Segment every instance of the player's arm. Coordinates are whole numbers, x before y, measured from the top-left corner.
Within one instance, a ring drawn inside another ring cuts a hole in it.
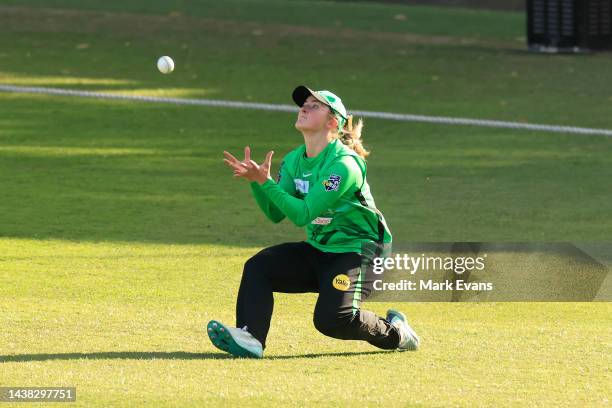
[[[267,197],[261,188],[259,184],[255,182],[256,178],[252,177],[258,172],[253,173],[253,169],[262,170],[261,175],[263,178],[262,183],[268,177],[271,164],[271,159],[273,152],[269,152],[265,166],[265,170],[252,161],[250,155],[250,147],[246,146],[244,150],[245,156],[243,161],[239,160],[227,151],[223,151],[225,164],[234,171],[234,177],[243,177],[251,181],[251,188],[255,199],[259,207],[270,220],[276,223],[281,221],[285,216]],[[280,165],[278,180],[282,188],[293,195],[295,187],[293,186],[292,179],[284,164],[289,156],[288,154],[284,162]]]
[[[333,164],[321,174],[311,187],[306,197],[302,199],[294,197],[288,193],[277,183],[269,177],[260,187],[271,202],[297,226],[305,226],[334,204],[346,192],[360,182],[361,172],[354,160],[340,161]]]
[[[285,214],[270,200],[260,184],[254,181],[250,183],[250,184],[253,195],[258,205],[267,218],[271,220],[272,222],[277,223],[281,221],[285,218]],[[283,160],[280,166],[276,182],[281,189],[291,195],[295,193],[295,186],[292,178],[287,169],[286,160]]]

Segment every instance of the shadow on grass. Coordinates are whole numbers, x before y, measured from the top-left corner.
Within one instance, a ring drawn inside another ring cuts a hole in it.
[[[93,100],[16,98],[3,108],[4,118],[0,123],[0,174],[3,197],[0,201],[0,235],[4,238],[98,242],[135,242],[165,244],[204,244],[250,248],[303,239],[303,233],[286,220],[273,228],[259,210],[245,180],[235,180],[222,161],[223,149],[239,155],[244,145],[250,145],[259,161],[267,148],[275,148],[274,175],[283,155],[301,143],[299,132],[291,129],[292,117],[271,113],[222,109],[205,109],[149,104],[108,104]],[[540,239],[551,231],[572,240],[595,241],[607,231],[601,224],[599,207],[611,196],[600,186],[610,185],[606,172],[600,170],[608,164],[609,146],[604,139],[532,138],[515,135],[491,139],[490,130],[458,127],[452,130],[452,137],[436,136],[440,130],[424,130],[426,136],[418,141],[420,154],[409,148],[417,139],[406,138],[399,142],[373,144],[381,159],[373,159],[369,167],[375,189],[378,202],[398,240],[467,240],[482,239],[525,240],[526,236]],[[389,128],[381,121],[377,124],[379,135]],[[253,136],[253,123],[265,131]],[[581,213],[580,223],[575,222],[578,207]],[[559,158],[571,163],[559,167]],[[417,220],[405,215],[418,214]]]
[[[304,354],[288,355],[274,356],[266,357],[266,359],[271,360],[298,359],[301,358],[308,358],[331,357],[345,357],[360,356],[380,354],[386,354],[394,352],[393,350],[376,350],[378,351],[354,352],[346,352],[324,353],[314,353]]]
[[[176,116],[167,114],[176,107],[157,106],[123,107],[85,103],[79,101],[43,103],[37,108],[53,112],[53,119],[26,122],[31,101],[16,101],[7,116],[13,119],[0,122],[0,174],[21,175],[19,180],[11,176],[1,182],[4,193],[12,199],[0,202],[0,234],[4,237],[32,239],[54,239],[97,242],[105,241],[192,244],[204,243],[248,247],[270,245],[270,238],[258,231],[265,221],[250,193],[248,183],[234,179],[222,161],[224,148],[237,153],[249,142],[240,126],[224,130],[229,122],[238,123],[236,112],[221,110],[175,110]],[[284,237],[302,235],[300,231],[287,224],[276,232]],[[260,112],[245,112],[241,120],[251,123],[262,116]],[[269,129],[278,128],[276,116],[268,116]],[[254,147],[259,158],[264,148],[261,139]],[[69,110],[80,106],[78,120]],[[232,234],[220,233],[226,230],[231,224]],[[281,151],[291,150],[287,141]],[[28,123],[27,128],[21,128],[21,122]]]
[[[98,360],[121,359],[146,360],[201,360],[232,359],[236,358],[226,353],[197,353],[176,351],[172,352],[140,352],[124,351],[122,352],[102,352],[80,353],[57,353],[0,355],[0,363],[40,361],[61,360]],[[305,358],[334,357],[346,357],[385,353],[390,351],[379,351],[335,353],[317,353],[275,356],[267,357],[268,360],[279,360]]]

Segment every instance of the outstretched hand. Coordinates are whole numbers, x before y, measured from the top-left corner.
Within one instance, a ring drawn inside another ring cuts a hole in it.
[[[260,165],[251,159],[250,154],[250,147],[246,146],[244,150],[244,160],[240,161],[227,151],[222,152],[225,156],[224,161],[234,172],[234,177],[242,177],[250,181],[254,181],[263,184],[270,176],[271,161],[274,151],[269,151],[266,155],[264,162]]]

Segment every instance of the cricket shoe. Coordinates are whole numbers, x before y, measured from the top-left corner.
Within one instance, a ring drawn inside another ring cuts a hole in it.
[[[226,326],[215,320],[211,320],[207,326],[207,332],[210,339],[214,346],[237,357],[259,358],[263,358],[263,348],[261,343],[248,332],[246,326],[242,329]]]
[[[413,351],[418,349],[420,340],[416,333],[409,324],[405,315],[401,312],[391,309],[387,311],[386,320],[398,330],[400,341],[397,350],[400,351],[412,350]]]

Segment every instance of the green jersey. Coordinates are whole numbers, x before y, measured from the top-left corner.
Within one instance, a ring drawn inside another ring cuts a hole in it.
[[[366,165],[364,160],[351,149],[336,139],[328,144],[325,149],[315,157],[310,158],[306,157],[306,146],[302,145],[285,156],[276,181],[270,178],[263,184],[252,182],[251,187],[258,205],[271,221],[279,222],[286,217],[298,226],[306,226],[307,238],[306,242],[323,251],[330,252],[356,252],[361,254],[364,247],[373,245],[378,248],[389,248],[392,237],[382,214],[377,210],[366,179]]]

